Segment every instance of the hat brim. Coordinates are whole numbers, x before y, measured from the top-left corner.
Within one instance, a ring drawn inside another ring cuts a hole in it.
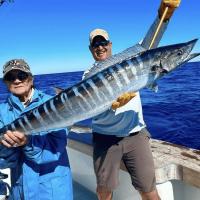
[[[32,77],[32,74],[29,70],[23,69],[19,67],[10,67],[10,69],[6,70],[3,74],[3,80],[5,76],[10,72],[14,70],[17,70],[25,72],[31,75]]]

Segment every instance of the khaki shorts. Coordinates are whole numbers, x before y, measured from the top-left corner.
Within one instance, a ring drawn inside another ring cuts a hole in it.
[[[144,192],[149,192],[155,189],[155,172],[153,159],[149,143],[149,139],[148,134],[143,134],[145,130],[148,133],[147,129],[143,129],[142,132],[137,134],[133,136],[129,136],[121,138],[114,136],[104,135],[96,133],[93,133],[93,138],[94,150],[93,154],[94,168],[97,180],[97,185],[105,187],[112,191],[118,186],[119,182],[118,178],[119,176],[120,163],[123,161],[131,177],[132,183],[136,190]]]

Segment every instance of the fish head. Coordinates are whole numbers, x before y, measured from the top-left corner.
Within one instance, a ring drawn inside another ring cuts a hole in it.
[[[181,65],[193,58],[195,57],[190,55],[194,55],[194,54],[190,54],[190,53],[194,47],[197,41],[197,39],[194,39],[194,40],[184,43],[172,45],[167,47],[163,53],[163,54],[160,61],[165,70],[169,71],[167,72],[171,71],[176,68],[176,67]],[[199,54],[195,54],[197,57],[198,55]]]
[[[169,72],[175,69],[179,66],[194,58],[195,57],[200,55],[199,53],[194,54],[190,54],[190,53],[192,50],[197,41],[197,39],[196,39],[189,41],[189,42],[171,45],[162,47],[155,49],[155,58],[157,59],[157,63],[159,63],[159,72],[161,75]]]

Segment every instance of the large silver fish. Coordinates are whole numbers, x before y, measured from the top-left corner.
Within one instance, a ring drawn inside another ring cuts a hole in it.
[[[124,92],[131,91],[135,92],[145,87],[155,88],[156,84],[156,80],[173,70],[178,66],[199,55],[199,54],[190,54],[197,40],[193,40],[189,42],[161,47],[155,49],[147,50],[131,57],[131,56],[108,67],[107,67],[86,79],[71,87],[63,91],[51,99],[37,107],[23,114],[16,120],[0,129],[0,135],[1,137],[6,130],[17,130],[25,132],[25,134],[30,134],[51,129],[71,126],[75,123],[97,115],[110,108],[113,101]]]

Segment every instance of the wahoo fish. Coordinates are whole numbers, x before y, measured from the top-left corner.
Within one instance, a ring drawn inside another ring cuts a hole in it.
[[[51,130],[57,128],[71,127],[74,124],[78,122],[95,116],[105,111],[111,107],[112,102],[125,92],[131,91],[136,92],[145,87],[156,89],[156,81],[162,77],[175,69],[182,64],[199,55],[199,53],[194,54],[190,54],[197,40],[197,39],[188,42],[166,46],[144,51],[132,56],[129,56],[110,66],[104,67],[102,71],[98,71],[91,76],[69,88],[66,89],[39,106],[33,109],[21,114],[21,116],[9,124],[0,129],[0,138],[8,130],[17,130],[23,132],[28,135],[43,131]]]

